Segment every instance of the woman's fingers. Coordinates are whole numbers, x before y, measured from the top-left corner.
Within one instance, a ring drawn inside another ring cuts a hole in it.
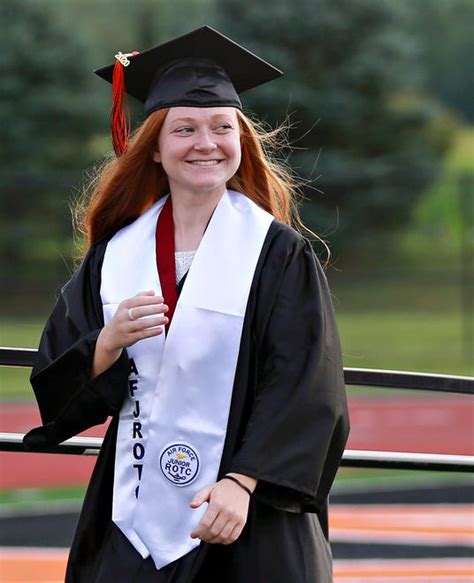
[[[233,530],[228,537],[228,542],[222,544],[231,544],[237,540],[241,534],[245,525],[245,523],[243,523],[239,522],[234,528]]]
[[[119,307],[125,320],[129,320],[133,322],[141,318],[153,316],[166,313],[169,309],[167,305],[163,303],[163,298],[159,296],[155,296],[154,292],[149,295],[145,292],[141,292],[134,297],[124,300]],[[157,324],[145,324],[146,327]],[[133,330],[141,329],[140,325],[138,328],[134,327]]]
[[[205,542],[216,544],[230,544],[236,540],[240,534],[246,522],[249,502],[249,497],[240,487],[227,480],[222,480],[213,486],[209,496],[209,506],[197,526],[191,534],[192,538],[199,538]],[[198,505],[193,505],[194,499],[190,506],[195,507]]]
[[[162,303],[155,303],[150,305],[144,306],[140,306],[128,308],[129,316],[131,315],[133,320],[149,316],[166,313],[169,309],[168,306]]]
[[[218,528],[221,526],[216,519],[214,526],[210,528],[210,534],[213,535],[213,531],[217,533],[215,536],[207,541],[212,544],[230,544],[230,542],[235,542],[230,540],[231,535],[237,526],[236,522],[232,520],[228,520],[223,523],[222,528]]]
[[[206,535],[205,541],[211,543],[220,543],[222,538],[222,534],[224,530],[232,530],[234,525],[229,523],[230,516],[225,515],[221,512],[216,519],[208,529]]]
[[[146,290],[124,300],[120,303],[114,316],[105,326],[103,337],[105,345],[109,351],[120,349],[131,346],[140,340],[161,335],[164,331],[164,326],[169,323],[169,319],[165,315],[169,308],[163,302],[163,298],[155,294],[154,290]]]
[[[164,325],[168,323],[168,319],[166,316],[162,316],[152,317],[150,317],[135,319],[130,322],[129,327],[129,332],[132,333],[139,332],[151,328]]]
[[[208,525],[206,520],[198,530],[198,535],[196,536],[205,542],[213,544],[230,544],[236,540],[242,531],[245,521],[241,516],[235,513],[229,511],[227,512],[220,512],[214,521]]]
[[[125,343],[125,347],[131,346],[137,342],[144,339],[153,337],[158,336],[164,333],[164,325],[160,325],[158,326],[148,327],[133,332],[129,332],[126,336]]]
[[[163,303],[163,298],[155,295],[151,289],[149,292],[141,292],[135,296],[124,300],[119,306],[118,312],[120,312],[125,320],[129,320],[133,322],[142,318],[146,318],[150,320],[150,323],[144,323],[145,328],[155,325],[164,323],[162,322],[157,322],[150,317],[165,314],[169,309],[167,305]],[[133,327],[134,330],[138,330],[142,328],[140,324],[138,327]],[[152,319],[154,323],[151,323]]]
[[[141,291],[134,295],[136,296],[133,297],[142,296],[151,296],[155,295],[155,291],[152,289],[149,290]]]
[[[133,313],[132,318],[127,314],[122,314],[118,323],[120,330],[127,334],[131,334],[138,333],[146,329],[158,326],[168,325],[169,319],[165,314],[151,315],[135,318]]]
[[[155,295],[154,292],[149,294],[148,292],[139,292],[138,294],[132,297],[127,298],[120,303],[120,306],[128,308],[148,305],[153,304],[161,304],[164,300],[162,296]]]
[[[133,339],[133,341],[128,345],[130,346],[139,340],[156,336],[158,336],[164,332],[164,328],[163,326],[160,326],[156,327],[148,328],[136,333],[137,337]]]

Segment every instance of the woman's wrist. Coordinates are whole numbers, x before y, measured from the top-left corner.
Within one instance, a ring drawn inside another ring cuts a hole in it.
[[[122,353],[123,348],[109,347],[107,341],[107,335],[104,327],[99,334],[96,341],[92,366],[91,377],[94,378],[106,370],[116,362]]]
[[[114,356],[118,351],[119,355],[122,349],[118,347],[113,345],[110,338],[107,327],[105,325],[100,332],[97,338],[96,345],[96,350],[98,350],[107,356]]]
[[[228,472],[225,476],[233,477],[237,480],[239,480],[245,487],[249,489],[252,494],[255,489],[258,482],[258,480],[250,476],[245,475],[234,472]]]

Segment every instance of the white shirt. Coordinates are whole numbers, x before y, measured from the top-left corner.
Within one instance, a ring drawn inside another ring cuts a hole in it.
[[[176,276],[176,284],[178,284],[181,279],[184,275],[189,269],[192,263],[196,250],[192,251],[175,252]]]

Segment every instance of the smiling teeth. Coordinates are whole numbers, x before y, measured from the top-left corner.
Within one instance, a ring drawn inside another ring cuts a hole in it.
[[[191,163],[194,165],[201,165],[206,166],[215,165],[219,163],[221,161],[219,160],[199,160],[195,161],[191,161]]]

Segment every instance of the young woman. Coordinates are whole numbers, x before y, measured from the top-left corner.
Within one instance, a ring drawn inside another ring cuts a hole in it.
[[[45,425],[28,433],[24,441],[30,449],[56,444],[112,416],[84,503],[71,550],[66,577],[67,583],[196,583],[211,582],[247,583],[328,582],[332,580],[327,518],[327,498],[347,440],[348,421],[339,341],[326,279],[309,242],[290,226],[297,216],[291,179],[284,168],[264,155],[263,134],[242,112],[238,93],[280,75],[279,71],[207,26],[143,53],[130,56],[117,54],[117,64],[97,72],[113,83],[117,106],[112,116],[117,157],[102,169],[82,223],[90,247],[81,266],[63,289],[44,331],[31,379]],[[120,105],[122,87],[145,103],[146,119],[128,145]]]

